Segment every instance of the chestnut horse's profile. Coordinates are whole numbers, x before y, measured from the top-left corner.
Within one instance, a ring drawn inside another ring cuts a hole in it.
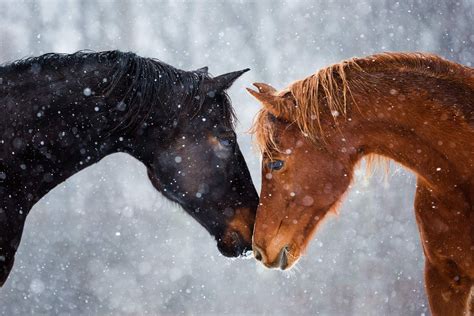
[[[264,105],[255,122],[254,131],[263,154],[262,187],[253,240],[254,256],[268,267],[289,268],[297,261],[322,219],[330,212],[335,210],[352,179],[354,170],[361,158],[379,156],[395,160],[416,173],[418,177],[415,202],[415,211],[426,261],[425,272],[426,288],[433,315],[459,315],[473,313],[474,251],[474,69],[450,62],[434,55],[417,53],[385,53],[358,59],[347,60],[323,69],[313,75],[292,84],[286,89],[277,91],[269,85],[256,83],[258,91],[247,89]]]

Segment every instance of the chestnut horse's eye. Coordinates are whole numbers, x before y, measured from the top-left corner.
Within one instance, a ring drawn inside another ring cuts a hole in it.
[[[271,170],[279,170],[283,167],[284,163],[282,160],[274,160],[267,163],[267,167]]]

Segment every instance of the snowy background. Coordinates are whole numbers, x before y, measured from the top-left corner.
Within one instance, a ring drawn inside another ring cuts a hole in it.
[[[345,201],[338,217],[329,218],[311,243],[308,253],[291,272],[267,271],[253,260],[227,259],[219,254],[213,238],[182,210],[166,200],[152,188],[140,163],[122,153],[106,158],[96,165],[74,176],[51,192],[34,207],[28,218],[15,266],[6,285],[0,291],[0,313],[4,315],[170,315],[186,314],[347,315],[429,315],[423,287],[423,258],[412,208],[415,182],[414,176],[394,164],[385,182],[381,171],[368,180],[364,179],[365,170],[357,170],[357,180]],[[388,0],[278,1],[99,1],[84,0],[6,1],[0,2],[0,62],[51,52],[73,52],[81,49],[134,51],[142,56],[154,57],[184,69],[193,69],[208,65],[214,75],[249,67],[253,70],[239,79],[230,92],[239,120],[239,140],[258,189],[260,184],[259,159],[247,131],[259,106],[243,89],[255,81],[266,81],[278,88],[314,72],[321,67],[355,55],[360,56],[382,51],[430,51],[471,66],[474,61],[474,0],[392,1]]]

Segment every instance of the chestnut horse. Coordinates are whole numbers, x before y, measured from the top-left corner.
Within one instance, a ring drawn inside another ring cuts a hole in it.
[[[474,70],[430,54],[412,53],[385,53],[358,59],[347,60],[320,70],[315,74],[292,84],[284,90],[277,91],[269,85],[256,83],[257,91],[248,89],[263,105],[254,126],[257,141],[263,153],[262,186],[253,239],[254,256],[268,267],[286,269],[294,265],[326,214],[336,209],[353,178],[354,169],[363,156],[371,158],[378,156],[395,160],[417,174],[415,211],[426,261],[425,272],[426,288],[433,315],[463,315],[474,311],[472,303],[474,275],[474,113]]]

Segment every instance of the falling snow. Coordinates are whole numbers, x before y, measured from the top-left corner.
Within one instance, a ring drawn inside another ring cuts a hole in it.
[[[296,269],[285,273],[265,270],[253,260],[228,259],[219,254],[215,240],[193,219],[173,203],[168,201],[151,186],[142,163],[124,154],[115,154],[67,180],[36,204],[29,215],[12,274],[0,293],[0,315],[177,315],[181,314],[370,315],[429,315],[423,284],[423,255],[413,214],[414,178],[409,172],[393,164],[388,180],[381,180],[382,172],[367,180],[362,166],[337,216],[330,217],[323,225]],[[68,1],[51,0],[20,2],[2,0],[1,36],[3,45],[0,54],[2,63],[51,51],[70,52],[86,49],[98,50],[117,49],[155,58],[184,69],[195,69],[208,65],[212,73],[249,67],[253,70],[243,76],[229,92],[238,120],[239,143],[258,189],[260,182],[260,160],[247,132],[259,107],[242,89],[255,81],[267,81],[278,87],[311,74],[321,67],[355,55],[362,56],[381,51],[430,51],[470,66],[474,58],[472,27],[473,1],[461,0],[452,5],[450,1],[417,1],[411,4],[388,0],[308,1],[242,1],[236,2],[176,1]],[[94,98],[97,92],[88,87],[79,86],[77,91],[87,98]],[[205,183],[198,189],[188,194],[201,199],[209,193]],[[47,110],[39,108],[32,113],[39,119],[48,120]],[[184,165],[187,157],[170,157],[169,162]],[[128,104],[117,101],[116,110],[125,113]],[[314,202],[311,196],[304,196],[301,203],[310,207]],[[391,89],[386,94],[407,98],[399,91]],[[39,168],[25,161],[21,169]],[[0,170],[0,183],[9,175]],[[75,135],[77,130],[66,130],[67,135]],[[105,76],[101,84],[111,84]],[[21,148],[20,138],[13,146]],[[37,144],[48,147],[42,139]],[[287,191],[293,198],[298,193]],[[7,83],[0,77],[0,86]],[[93,110],[101,112],[98,104]],[[332,116],[342,115],[335,110]]]

